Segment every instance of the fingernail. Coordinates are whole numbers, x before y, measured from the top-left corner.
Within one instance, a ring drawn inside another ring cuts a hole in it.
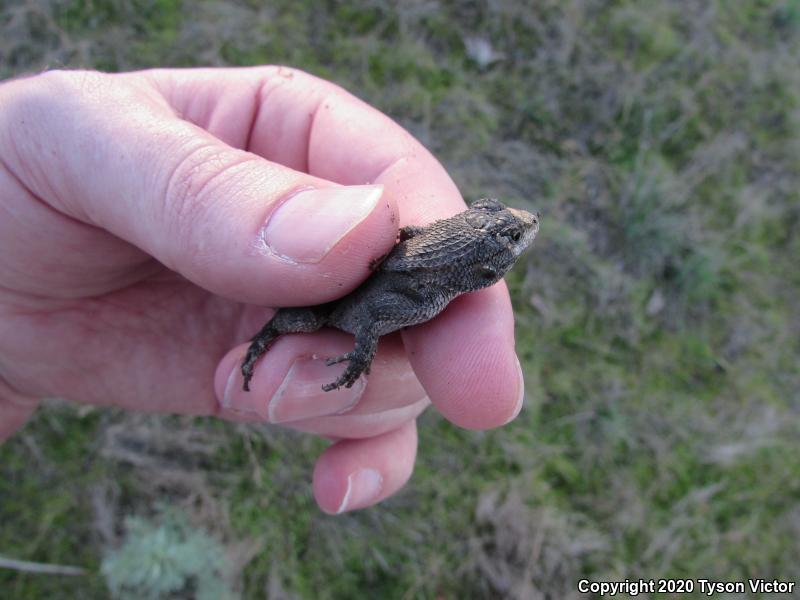
[[[241,365],[244,359],[244,354],[242,354],[236,362],[227,379],[221,403],[221,405],[224,409],[236,411],[238,410],[233,406],[234,402],[234,396],[236,395],[236,391],[242,387],[243,378],[241,375]]]
[[[334,415],[346,412],[354,407],[362,396],[366,386],[366,381],[363,376],[356,380],[352,387],[339,389],[328,392],[322,391],[322,385],[332,382],[341,374],[346,365],[329,366],[321,359],[303,357],[295,360],[271,399],[267,400],[258,393],[256,385],[251,383],[251,392],[243,392],[237,365],[229,378],[224,397],[223,405],[228,409],[243,415],[256,417],[272,423],[284,423],[313,417]]]
[[[383,185],[363,185],[359,186],[338,186],[300,190],[289,197],[273,212],[260,232],[257,244],[260,250],[293,263],[318,263],[348,232],[372,212],[383,193]]]
[[[523,407],[525,389],[523,372],[518,357],[515,356],[516,364],[518,375],[518,399],[514,411],[504,424],[509,423],[518,417]]]
[[[379,495],[382,489],[383,479],[381,474],[378,470],[370,468],[362,468],[349,475],[347,481],[347,490],[337,511],[337,514],[356,508],[361,508],[370,505]]]

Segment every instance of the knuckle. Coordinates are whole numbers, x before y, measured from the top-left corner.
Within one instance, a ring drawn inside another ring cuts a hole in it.
[[[3,114],[10,117],[9,124],[26,122],[25,115],[35,115],[48,110],[54,100],[62,101],[65,97],[69,97],[73,92],[70,78],[66,72],[54,71],[49,71],[35,76],[13,80],[2,85],[2,93]]]
[[[2,116],[7,118],[6,124],[13,131],[21,129],[17,134],[25,136],[23,131],[36,130],[51,126],[52,122],[70,115],[89,115],[91,107],[98,107],[109,87],[110,76],[98,72],[88,71],[51,70],[31,77],[13,80],[3,85],[1,99],[3,107]]]
[[[55,98],[59,98],[73,93],[80,87],[77,83],[78,71],[57,70],[49,70],[27,80],[25,80],[33,86],[38,86],[41,90],[50,94]]]
[[[218,146],[203,141],[199,143],[187,142],[186,147],[173,153],[172,164],[166,168],[168,175],[164,197],[163,214],[159,215],[166,227],[171,249],[178,249],[184,257],[188,251],[193,258],[210,255],[212,250],[208,245],[215,237],[216,221],[214,217],[221,204],[230,202],[237,194],[236,171],[244,163],[254,159],[246,153]]]
[[[71,104],[77,101],[83,102],[90,101],[98,96],[101,90],[107,86],[108,76],[99,72],[85,71],[51,70],[44,73],[32,79],[31,83],[39,88],[49,99]]]

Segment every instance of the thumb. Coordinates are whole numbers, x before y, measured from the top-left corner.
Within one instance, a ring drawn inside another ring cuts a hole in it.
[[[291,169],[230,146],[200,128],[179,118],[154,91],[105,74],[80,72],[52,73],[3,86],[4,116],[0,122],[0,141],[14,144],[16,164],[9,165],[32,193],[66,214],[102,228],[131,243],[195,283],[215,293],[242,301],[275,306],[321,303],[340,296],[367,277],[369,261],[386,253],[396,240],[397,208],[379,185],[341,186]]]

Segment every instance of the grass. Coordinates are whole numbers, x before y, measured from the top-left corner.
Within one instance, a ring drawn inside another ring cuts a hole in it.
[[[89,66],[114,70],[167,65],[287,63],[335,80],[399,120],[440,157],[468,199],[489,194],[543,211],[543,228],[534,252],[509,277],[516,312],[518,348],[526,375],[527,406],[515,424],[495,432],[460,432],[430,411],[421,421],[419,464],[407,489],[381,507],[336,519],[316,511],[306,481],[321,442],[261,428],[246,428],[203,420],[135,416],[56,405],[40,412],[32,424],[0,450],[0,553],[27,560],[84,565],[93,575],[79,578],[42,577],[0,570],[0,587],[15,598],[106,597],[99,562],[119,543],[125,515],[157,519],[164,507],[180,507],[227,547],[243,596],[347,598],[372,592],[387,597],[575,598],[578,579],[705,578],[721,581],[796,577],[800,541],[800,378],[797,374],[800,274],[794,262],[800,253],[800,76],[800,5],[796,1],[562,2],[330,2],[202,2],[190,9],[174,0],[0,3],[0,77],[49,66]],[[476,39],[488,43],[498,60],[486,64],[474,51]]]

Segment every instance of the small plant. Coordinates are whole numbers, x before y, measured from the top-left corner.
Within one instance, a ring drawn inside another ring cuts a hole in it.
[[[200,600],[221,600],[232,599],[236,597],[223,577],[226,564],[226,558],[223,547],[204,530],[193,528],[182,518],[169,513],[158,524],[135,516],[126,520],[126,541],[122,546],[103,560],[101,570],[112,593],[113,597],[123,599],[133,598],[158,600],[171,598],[190,597]]]

